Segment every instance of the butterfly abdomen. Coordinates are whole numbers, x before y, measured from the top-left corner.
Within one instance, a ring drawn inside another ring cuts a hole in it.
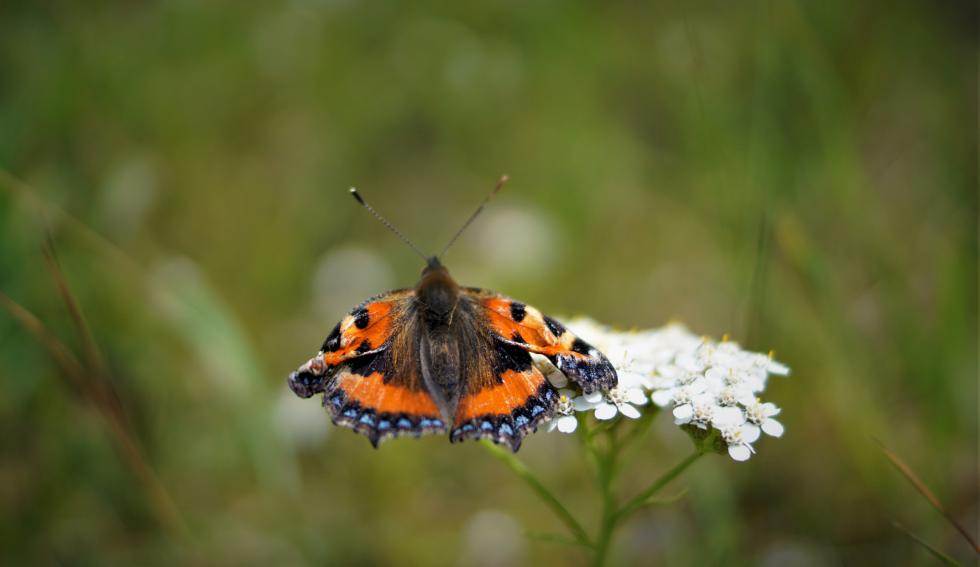
[[[426,388],[436,401],[444,418],[448,420],[454,411],[459,397],[461,368],[459,344],[447,326],[440,325],[427,327],[419,345],[419,355],[420,371]]]

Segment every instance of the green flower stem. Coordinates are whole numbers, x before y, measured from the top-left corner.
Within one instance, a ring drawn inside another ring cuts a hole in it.
[[[624,505],[616,514],[616,522],[624,519],[631,514],[641,508],[655,495],[665,486],[681,474],[702,456],[705,452],[698,450],[676,465],[660,477],[648,487]]]
[[[650,486],[628,502],[622,507],[617,509],[615,498],[612,487],[612,472],[618,447],[614,434],[610,432],[610,443],[609,452],[604,456],[598,454],[598,462],[602,464],[597,470],[603,491],[603,515],[599,533],[596,538],[594,548],[593,565],[597,567],[605,565],[613,535],[619,524],[631,514],[641,508],[665,486],[682,473],[702,455],[702,451],[697,451],[660,477]]]
[[[495,457],[506,465],[519,477],[525,481],[528,485],[568,528],[578,543],[588,547],[592,546],[587,534],[583,527],[561,503],[533,474],[513,453],[487,440],[482,440],[482,445]]]
[[[593,561],[593,565],[599,566],[604,565],[608,556],[609,548],[616,525],[617,519],[617,503],[613,485],[615,476],[616,458],[618,451],[615,429],[605,429],[608,444],[607,451],[601,451],[592,441],[587,448],[595,455],[596,471],[602,497],[602,517],[598,535],[595,541]]]
[[[600,567],[607,563],[613,537],[618,526],[629,516],[649,504],[656,494],[685,471],[706,452],[706,445],[702,444],[698,450],[666,472],[644,490],[623,505],[619,506],[615,490],[615,481],[620,463],[622,450],[644,432],[648,423],[641,421],[632,429],[619,436],[619,420],[613,423],[603,422],[591,428],[587,417],[579,416],[578,438],[595,469],[596,481],[602,500],[602,514],[596,537],[591,540],[582,526],[565,507],[533,474],[513,453],[487,440],[481,442],[484,447],[527,483],[536,494],[558,517],[574,536],[574,541],[566,540],[560,536],[544,535],[541,539],[580,545],[592,550],[592,565]],[[604,443],[599,442],[600,437],[606,438]]]
[[[635,456],[626,451],[629,445],[639,439],[649,431],[649,426],[653,419],[655,413],[649,412],[643,414],[638,420],[616,420],[617,424],[625,424],[620,427],[616,427],[615,430],[620,431],[627,425],[632,426],[621,435],[617,435],[614,440],[617,457],[614,470],[614,480],[618,475]]]

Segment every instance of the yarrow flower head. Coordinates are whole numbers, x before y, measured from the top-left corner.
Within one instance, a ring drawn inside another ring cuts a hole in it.
[[[619,376],[619,384],[610,390],[584,395],[568,388],[574,387],[563,373],[541,356],[534,360],[553,385],[562,389],[558,410],[549,425],[549,431],[574,432],[577,426],[576,413],[591,411],[597,420],[611,420],[620,415],[633,419],[639,418],[648,400],[655,407],[670,408],[675,423],[699,439],[714,439],[735,461],[745,461],[755,453],[754,445],[763,433],[778,438],[784,433],[784,426],[774,418],[781,411],[775,404],[761,401],[758,396],[765,391],[769,375],[789,375],[789,368],[774,360],[772,356],[744,350],[736,343],[725,339],[719,342],[692,334],[683,325],[675,324],[652,330],[618,332],[589,319],[572,320],[568,325],[576,334],[608,355]]]

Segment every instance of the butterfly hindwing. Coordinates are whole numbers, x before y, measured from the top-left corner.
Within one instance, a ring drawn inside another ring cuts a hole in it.
[[[417,349],[411,348],[414,328],[407,313],[414,298],[414,290],[400,290],[372,298],[354,309],[337,324],[325,340],[319,353],[289,377],[289,387],[298,395],[305,398],[320,393],[334,423],[348,427],[367,436],[375,446],[383,439],[403,435],[417,435],[446,431],[439,409],[418,376]]]
[[[486,318],[494,335],[500,339],[519,346],[527,351],[545,356],[586,394],[615,387],[618,381],[615,369],[600,351],[577,336],[556,320],[519,301],[484,290],[467,288],[467,292],[483,307]]]
[[[496,443],[509,445],[516,452],[524,437],[535,429],[540,423],[553,415],[558,399],[558,394],[534,365],[528,352],[490,334],[491,347],[483,364],[478,366],[478,376],[466,378],[459,401],[450,438],[454,442],[469,438],[476,439],[488,439]]]
[[[324,393],[323,403],[330,413],[335,424],[344,426],[366,435],[376,447],[385,438],[406,435],[418,436],[424,434],[445,432],[445,427],[436,404],[428,392],[396,379],[397,375],[387,374],[390,378],[386,380],[386,373],[393,369],[390,359],[384,351],[367,356],[372,361],[363,361],[359,359],[343,365],[336,373]]]

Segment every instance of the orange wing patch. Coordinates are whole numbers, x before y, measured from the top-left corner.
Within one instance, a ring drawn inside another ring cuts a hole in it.
[[[334,424],[348,427],[359,433],[366,435],[375,447],[386,438],[404,435],[419,436],[423,434],[445,432],[445,427],[435,402],[429,394],[422,390],[415,390],[385,382],[383,371],[377,370],[364,377],[345,365],[337,374],[325,393],[323,404],[330,411]]]
[[[469,395],[461,399],[457,411],[455,420],[457,427],[465,422],[486,415],[510,415],[513,410],[521,407],[533,396],[545,381],[544,375],[533,366],[530,370],[523,372],[512,370],[506,370],[500,377],[501,383],[495,387],[486,388],[475,394]]]
[[[395,414],[402,413],[414,416],[424,416],[435,417],[439,416],[439,410],[433,399],[426,391],[413,391],[407,388],[384,383],[383,375],[379,372],[375,372],[367,377],[349,373],[344,373],[338,376],[335,386],[345,393],[348,401],[357,402],[362,408],[369,408],[378,413],[386,413]]]
[[[481,302],[486,310],[492,329],[503,338],[520,343],[526,343],[528,351],[547,356],[562,354],[583,358],[589,356],[588,349],[582,348],[583,352],[575,350],[577,340],[584,343],[559,323],[534,308],[511,299],[496,296],[485,299]]]
[[[335,366],[348,359],[380,348],[390,340],[403,301],[415,293],[411,290],[403,290],[390,293],[368,301],[354,309],[337,324],[325,340],[321,348],[322,363],[329,366]]]
[[[509,444],[514,452],[519,448],[523,437],[536,428],[538,424],[552,416],[559,396],[536,367],[531,366],[523,371],[508,369],[499,374],[499,383],[462,397],[459,402],[450,439],[454,442],[469,438],[478,439],[489,439],[499,444]]]
[[[615,369],[600,351],[565,328],[560,322],[521,302],[483,290],[469,289],[468,293],[481,305],[491,330],[499,339],[520,347],[529,352],[546,356],[587,394],[603,389],[614,388],[618,382]]]

